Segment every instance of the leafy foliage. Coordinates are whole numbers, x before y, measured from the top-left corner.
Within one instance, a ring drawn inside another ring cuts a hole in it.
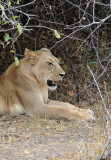
[[[54,30],[54,34],[57,39],[60,39],[61,37],[57,30]]]
[[[14,57],[15,61],[15,65],[18,66],[19,65],[19,61],[17,57],[16,56]]]
[[[17,26],[19,34],[20,35],[23,33],[22,28],[20,23],[18,23]]]
[[[9,34],[5,33],[4,38],[4,39],[7,43],[10,39],[10,38]]]

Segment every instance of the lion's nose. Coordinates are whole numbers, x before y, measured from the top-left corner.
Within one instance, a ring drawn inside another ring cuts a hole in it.
[[[60,73],[62,74],[58,74],[63,78],[65,74],[66,73]]]

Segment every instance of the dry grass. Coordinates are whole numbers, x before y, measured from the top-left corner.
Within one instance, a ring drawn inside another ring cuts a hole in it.
[[[0,160],[87,160],[97,160],[99,157],[108,139],[108,135],[106,135],[111,133],[110,129],[110,125],[107,133],[106,128],[104,125],[103,120],[102,122],[98,115],[96,122],[85,122],[78,120],[71,122],[66,121],[62,120],[55,120],[43,119],[39,117],[34,118],[25,116],[17,116],[15,117],[6,115],[6,116],[1,117],[0,122]]]

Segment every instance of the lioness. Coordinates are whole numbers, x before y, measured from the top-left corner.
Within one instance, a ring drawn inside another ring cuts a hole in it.
[[[0,76],[0,114],[7,113],[11,113],[16,115],[21,114],[31,115],[33,116],[37,114],[43,115],[43,116],[47,115],[50,118],[58,119],[59,118],[66,118],[70,120],[77,118],[77,117],[86,120],[93,120],[95,119],[93,111],[92,111],[88,109],[82,109],[78,108],[71,104],[57,101],[50,100],[48,97],[48,89],[50,90],[54,90],[58,87],[57,86],[56,82],[62,80],[63,77],[65,73],[61,67],[60,68],[59,60],[55,57],[52,54],[48,49],[44,48],[43,49],[35,51],[30,51],[29,49],[25,49],[25,58],[21,59],[18,66],[16,66],[14,62],[11,66],[8,67],[8,68],[2,76]]]

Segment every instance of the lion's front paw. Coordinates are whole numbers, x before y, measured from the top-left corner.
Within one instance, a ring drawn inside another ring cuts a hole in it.
[[[88,109],[86,113],[87,115],[87,120],[95,120],[96,119],[94,115],[94,112],[92,110]]]
[[[93,116],[94,116],[94,112],[92,110],[88,109],[87,112],[89,114]]]

